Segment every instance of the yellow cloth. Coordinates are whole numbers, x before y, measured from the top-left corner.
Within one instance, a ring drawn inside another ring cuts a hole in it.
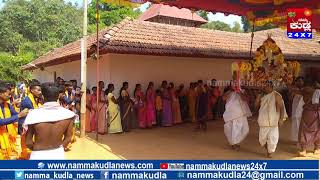
[[[35,99],[32,93],[31,92],[28,96],[30,100],[32,103],[34,109],[39,108],[37,107],[42,107],[42,104],[41,103],[37,103],[36,104]]]
[[[156,99],[156,110],[160,111],[161,109],[162,111],[162,100],[160,96],[157,96]]]
[[[0,126],[0,137],[1,159],[10,159],[10,157],[14,151],[15,149],[15,141],[13,141],[14,135],[9,133],[9,128],[11,131],[11,133],[14,133],[14,128],[13,124],[8,124],[10,125],[6,125]],[[11,117],[11,113],[9,107],[9,105],[6,101],[4,104],[4,115],[1,108],[0,113],[0,119],[9,118]]]
[[[15,141],[18,134],[18,123],[16,122],[17,123],[8,124],[7,127],[7,131],[9,135],[9,139],[11,143],[15,143],[17,141]],[[8,102],[4,104],[5,108],[5,116],[2,118],[6,117],[4,118],[10,118],[11,116],[11,114],[8,104],[10,104],[10,99],[9,102]],[[7,105],[7,109],[6,107]]]
[[[8,131],[8,132],[11,136],[11,133],[15,138],[18,134],[18,122],[14,122],[16,123],[13,123],[9,125],[7,125]],[[15,111],[19,113],[20,112],[20,108],[19,108],[14,104],[13,106],[13,102],[10,101],[12,100],[8,100],[7,103],[12,105],[15,110]],[[10,116],[11,118],[11,115]]]
[[[72,132],[72,137],[71,142],[68,146],[68,148],[71,148],[71,143],[72,143],[76,142],[75,131],[75,127],[73,127]],[[65,91],[65,94],[67,98],[69,98],[69,94],[68,91]]]
[[[21,137],[21,149],[22,151],[20,155],[20,159],[29,159],[30,155],[32,151],[28,148],[27,147],[25,143],[26,135],[24,132]],[[42,104],[40,103],[36,103],[35,99],[32,93],[29,93],[28,96],[29,98],[32,103],[34,109],[41,107],[42,107]],[[33,141],[35,141],[35,137],[33,135]]]
[[[28,148],[27,147],[25,141],[26,143],[26,135],[24,132],[21,136],[21,144],[20,142],[21,146],[21,152],[19,160],[20,159],[26,160],[29,159],[30,155],[32,151]]]

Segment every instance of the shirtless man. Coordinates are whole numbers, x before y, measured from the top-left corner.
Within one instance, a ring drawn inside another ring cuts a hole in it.
[[[42,93],[44,97],[44,102],[43,107],[30,111],[30,112],[26,119],[24,124],[24,128],[27,128],[26,143],[27,145],[32,151],[30,158],[32,160],[37,159],[41,160],[48,159],[64,159],[64,150],[71,141],[72,134],[73,122],[75,117],[75,113],[60,106],[60,105],[57,101],[59,94],[59,88],[52,84],[43,84],[42,87]],[[35,140],[33,143],[33,136],[35,136]]]

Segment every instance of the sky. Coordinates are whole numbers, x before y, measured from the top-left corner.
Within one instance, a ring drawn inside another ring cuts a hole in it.
[[[232,26],[233,27],[234,22],[239,22],[242,26],[241,22],[241,18],[240,16],[232,15],[225,16],[223,13],[217,13],[215,14],[209,13],[208,18],[209,16],[209,21],[221,21],[226,23]],[[83,0],[64,0],[67,2],[76,3],[80,8],[83,4]],[[148,6],[148,3],[144,3],[140,8],[140,9],[142,12],[145,11]],[[0,0],[0,8],[2,8],[4,4],[2,1],[3,0]],[[90,2],[90,0],[87,1]]]

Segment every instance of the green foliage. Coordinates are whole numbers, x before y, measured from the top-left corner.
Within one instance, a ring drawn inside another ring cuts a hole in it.
[[[99,11],[100,19],[100,23],[102,23],[106,26],[108,27],[118,23],[127,17],[137,18],[141,13],[142,12],[138,10],[134,10],[130,7],[120,6],[118,5],[101,2],[100,5]],[[96,22],[96,1],[92,1],[89,6],[88,10],[88,14],[89,24],[95,24]]]
[[[246,17],[242,16],[241,19],[242,25],[243,23],[243,28],[244,32],[251,32],[252,30],[252,26],[249,21],[248,21]],[[255,30],[253,31],[257,31],[271,29],[276,28],[276,26],[274,24],[270,23],[268,24],[267,24],[263,26],[255,27]]]
[[[9,53],[5,53],[3,52],[1,53],[0,54],[0,70],[1,68],[0,75],[0,79],[2,80],[9,81],[13,81],[13,82],[25,80],[30,78],[31,77],[29,72],[22,72],[20,68],[23,64],[24,65],[34,58],[32,53],[27,53],[23,55],[17,56],[15,56]]]
[[[0,20],[1,24],[0,33],[0,79],[3,80],[18,81],[22,79],[26,79],[30,77],[29,73],[20,71],[21,66],[42,55],[52,49],[73,41],[77,39],[81,36],[81,26],[82,14],[81,10],[69,3],[68,4],[61,0],[8,0],[0,11]]]
[[[89,24],[88,27],[87,32],[88,30],[88,34],[92,34],[96,33],[96,24]],[[100,22],[99,25],[99,29],[103,29],[107,27],[106,26],[103,22]]]
[[[228,31],[232,31],[231,27],[229,27],[231,26],[223,22],[219,21],[212,21],[208,23],[201,26],[203,28],[211,29],[215,30]]]
[[[241,26],[240,23],[236,22],[234,22],[234,25],[231,30],[233,31],[231,32],[242,32]]]
[[[65,44],[73,41],[79,38],[81,34],[81,22],[82,16],[81,10],[70,4],[66,4],[63,0],[30,0],[32,1],[24,0],[8,0],[3,8],[0,12],[0,22],[2,22],[2,27],[0,30],[0,50],[6,51],[16,55],[22,50],[21,47],[28,46],[32,43],[42,42],[40,44],[51,48],[55,45]],[[42,54],[42,52],[36,51],[32,52],[37,56]],[[27,45],[23,44],[27,42]]]
[[[243,32],[241,28],[241,26],[238,22],[234,22],[234,26],[232,28],[229,24],[219,21],[211,21],[206,24],[202,25],[201,28],[205,28],[215,30],[225,31],[232,32]]]
[[[199,10],[198,12],[197,10],[197,14],[204,19],[208,21],[209,20],[208,15],[208,13],[207,12],[203,10]]]
[[[0,20],[1,24],[0,33],[0,72],[1,70],[0,79],[15,81],[30,77],[27,72],[21,72],[20,67],[28,63],[32,60],[42,55],[55,48],[76,40],[81,37],[82,15],[82,11],[78,8],[70,3],[66,3],[62,0],[7,0],[4,6],[0,11]]]
[[[0,79],[17,81],[24,77],[29,78],[28,73],[20,72],[20,66],[29,63],[29,62],[53,49],[74,41],[78,39],[82,36],[82,25],[83,11],[75,5],[71,3],[67,3],[63,0],[6,0],[4,6],[0,11],[0,20],[1,24],[0,33]],[[100,8],[100,21],[99,28],[101,29],[119,22],[128,16],[136,19],[141,13],[139,9],[134,10],[130,7],[119,6],[101,3]],[[96,33],[96,8],[95,10],[96,1],[91,1],[88,10],[88,33]]]

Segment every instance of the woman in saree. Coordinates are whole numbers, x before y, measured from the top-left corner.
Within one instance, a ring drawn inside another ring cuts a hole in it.
[[[190,117],[192,122],[196,122],[196,104],[197,94],[195,90],[195,85],[194,83],[190,83],[190,88],[188,92],[188,103],[189,113],[189,117]]]
[[[88,88],[86,91],[86,112],[85,127],[85,131],[88,133],[92,132],[91,131],[91,108],[90,104],[91,96],[90,91]]]
[[[207,122],[208,106],[208,94],[207,90],[204,85],[202,80],[200,80],[198,81],[197,94],[197,102],[196,106],[197,118],[198,124],[197,129],[200,129],[205,131],[207,127],[206,120]]]
[[[146,113],[147,123],[149,126],[151,122],[152,125],[156,125],[156,116],[155,99],[155,95],[154,84],[153,82],[149,82],[149,83],[146,94]]]
[[[162,114],[162,126],[169,127],[167,126],[172,126],[173,123],[172,118],[172,114],[171,99],[169,91],[167,87],[166,81],[163,81],[161,89],[162,91],[162,103],[163,107]]]
[[[188,118],[188,102],[186,92],[184,88],[184,86],[182,83],[179,87],[179,88],[177,92],[178,97],[180,105],[181,117],[184,122],[187,122]]]
[[[128,132],[130,131],[133,119],[133,102],[130,98],[130,96],[128,92],[128,88],[129,86],[128,82],[124,82],[122,87],[120,91],[119,104],[120,108],[121,120],[122,127],[124,132]]]
[[[216,79],[212,79],[212,92],[210,101],[211,105],[211,109],[208,109],[212,111],[213,116],[213,120],[214,120],[220,117],[218,105],[219,105],[219,99],[223,98],[221,96],[220,88],[217,83]]]
[[[137,114],[139,125],[140,128],[144,128],[151,127],[152,125],[152,123],[147,123],[146,108],[145,98],[143,94],[141,84],[137,84],[136,86],[134,96],[135,94],[135,106],[137,110]]]
[[[97,87],[93,87],[92,89],[92,93],[90,97],[89,104],[89,105],[91,109],[90,128],[92,132],[93,130],[93,132],[97,130],[97,113],[96,108],[97,110],[96,106],[97,98]]]
[[[115,133],[121,133],[122,131],[121,119],[120,114],[120,110],[118,104],[118,102],[115,97],[113,93],[114,89],[114,85],[113,84],[109,84],[107,89],[106,91],[108,102],[108,117],[109,121],[108,126],[108,133],[112,134]]]
[[[107,131],[106,127],[107,119],[107,100],[105,95],[105,91],[104,90],[105,86],[103,81],[100,81],[99,84],[99,91],[101,92],[96,94],[100,95],[99,100],[97,113],[98,117],[97,119],[98,119],[97,125],[98,131],[99,134],[104,135]]]
[[[180,108],[180,104],[176,94],[175,88],[173,83],[171,82],[169,85],[170,90],[169,91],[172,102],[172,111],[173,123],[176,124],[182,123]]]
[[[213,114],[212,110],[214,101],[213,92],[213,91],[212,87],[209,87],[206,83],[205,86],[204,86],[206,90],[208,93],[208,100],[207,115],[207,119],[209,120],[213,120]]]

